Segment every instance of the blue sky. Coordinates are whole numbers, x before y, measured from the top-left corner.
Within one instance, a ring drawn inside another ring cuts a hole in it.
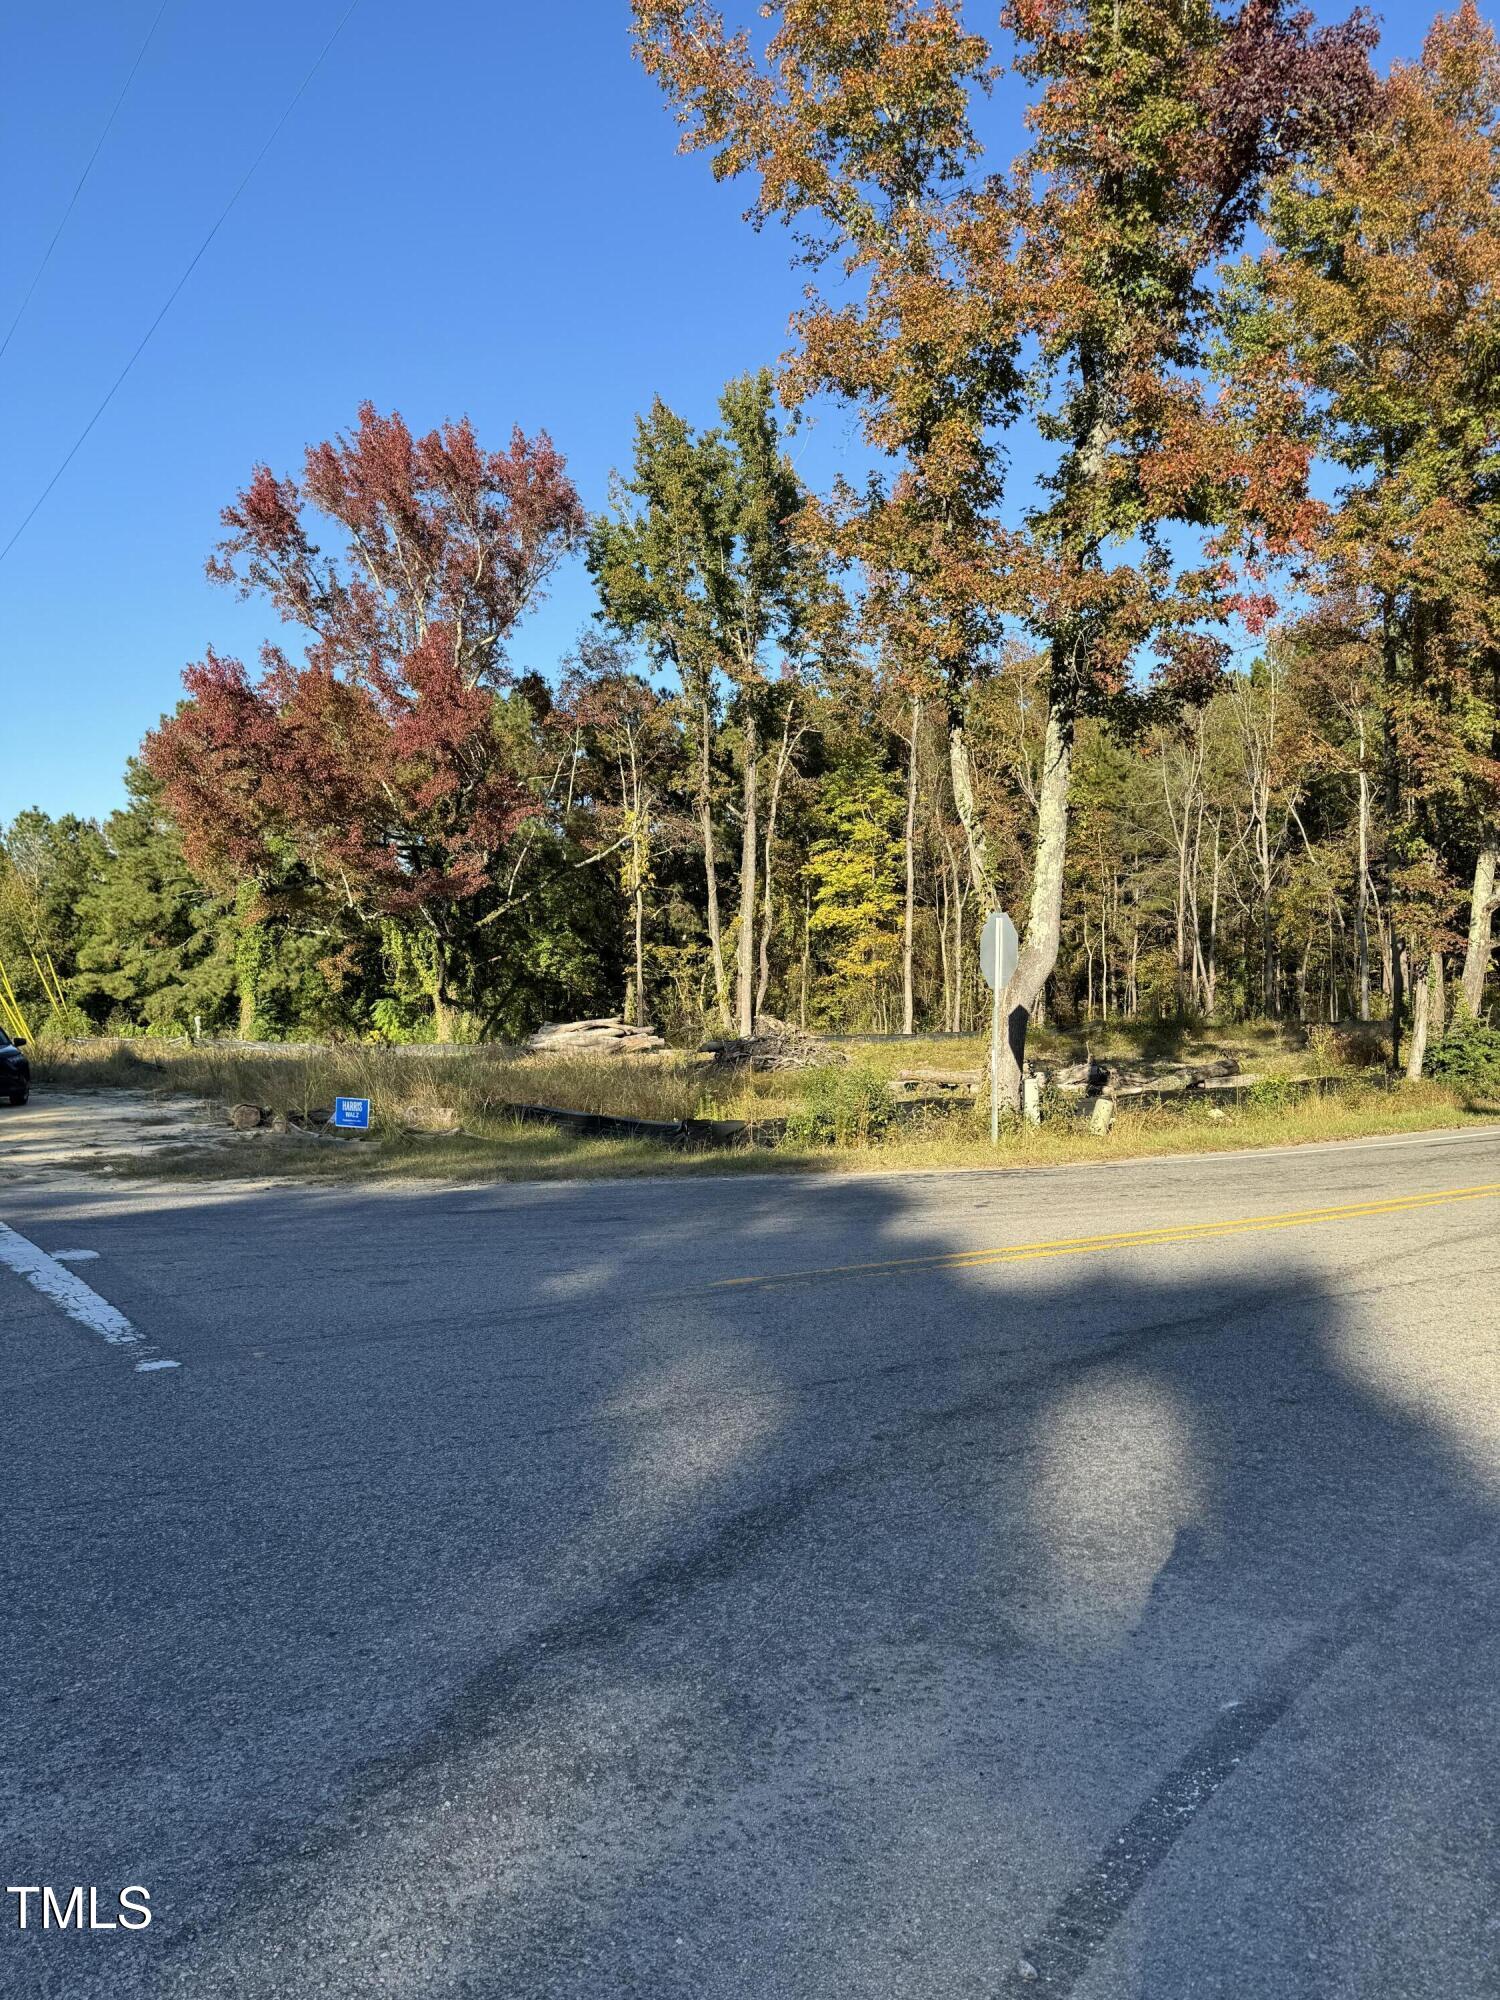
[[[361,0],[340,40],[125,385],[0,571],[0,823],[25,805],[102,814],[121,801],[123,762],[176,695],[181,667],[213,645],[253,658],[268,616],[203,579],[219,511],[259,459],[295,471],[306,443],[345,427],[366,395],[422,428],[465,412],[497,443],[515,422],[552,431],[590,507],[603,505],[609,469],[627,459],[634,413],[659,392],[691,419],[708,420],[721,383],[780,354],[800,283],[778,231],[757,236],[739,221],[744,192],[715,185],[702,159],[683,160],[657,89],[630,60],[626,1]],[[0,543],[10,536],[150,322],[342,13],[348,0],[270,0],[236,9],[172,0],[82,196],[0,368]],[[5,31],[8,107],[0,139],[0,325],[8,325],[161,0],[59,0],[12,14]],[[553,667],[590,616],[588,581],[575,566],[517,633],[516,666]],[[815,484],[857,458],[847,416],[829,411],[799,449]],[[1388,8],[1383,53],[1412,53],[1428,10]]]

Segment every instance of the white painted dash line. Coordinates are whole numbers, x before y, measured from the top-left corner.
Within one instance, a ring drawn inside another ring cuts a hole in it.
[[[51,1253],[55,1261],[62,1263],[74,1263],[98,1260],[100,1253],[91,1249],[68,1249]]]
[[[55,1258],[4,1223],[0,1221],[0,1264],[12,1270],[79,1324],[114,1346],[135,1348],[144,1356],[155,1356],[156,1350],[123,1313]],[[161,1358],[138,1360],[136,1373],[180,1366],[177,1362]]]

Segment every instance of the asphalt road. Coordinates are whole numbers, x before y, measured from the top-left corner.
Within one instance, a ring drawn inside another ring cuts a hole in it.
[[[0,1842],[5,1884],[151,1891],[149,1930],[18,1930],[14,1896],[0,1904],[0,1992],[81,2000],[846,2000],[1067,1994],[1088,2000],[1479,2000],[1500,1990],[1500,1133],[1038,1174],[359,1192],[304,1188],[174,1191],[29,1177],[0,1127],[0,1219],[92,1287],[140,1338],[111,1344],[1,1263],[4,1683]]]

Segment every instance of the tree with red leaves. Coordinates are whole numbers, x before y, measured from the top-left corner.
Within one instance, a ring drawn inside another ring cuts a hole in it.
[[[473,942],[505,843],[535,802],[507,757],[494,706],[508,679],[505,648],[515,625],[585,525],[581,503],[561,457],[545,433],[529,438],[516,429],[506,450],[484,452],[466,419],[415,438],[399,414],[384,416],[365,403],[353,433],[309,448],[300,482],[258,466],[247,488],[220,516],[227,532],[207,566],[210,577],[266,599],[282,621],[310,635],[300,662],[272,641],[262,647],[260,676],[212,650],[183,674],[188,701],[147,740],[144,755],[195,866],[212,879],[271,881],[293,855],[327,901],[364,921],[394,924],[430,995],[438,1038],[450,1036],[472,995]],[[326,520],[338,539],[332,551],[313,538],[308,515]]]

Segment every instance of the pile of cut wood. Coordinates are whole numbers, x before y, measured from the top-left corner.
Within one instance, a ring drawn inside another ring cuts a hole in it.
[[[1251,1081],[1240,1074],[1238,1061],[1231,1056],[1206,1064],[1150,1064],[1137,1069],[1105,1064],[1094,1059],[1052,1071],[1048,1080],[1062,1092],[1090,1097],[1172,1094],[1222,1088]]]
[[[631,1026],[617,1016],[575,1022],[543,1024],[526,1044],[529,1053],[545,1055],[615,1056],[660,1051],[665,1047],[664,1039],[647,1029]]]
[[[846,1054],[804,1030],[770,1016],[758,1016],[753,1035],[704,1041],[701,1048],[712,1055],[716,1067],[771,1071],[821,1067],[847,1062]]]
[[[1241,1073],[1233,1056],[1200,1065],[1163,1063],[1127,1068],[1093,1059],[1047,1071],[1028,1064],[1028,1072],[1040,1090],[1052,1084],[1064,1095],[1083,1099],[1085,1111],[1094,1100],[1207,1092],[1244,1086],[1258,1079]],[[909,1102],[974,1095],[983,1081],[983,1071],[913,1068],[900,1072],[891,1082],[892,1094]]]

